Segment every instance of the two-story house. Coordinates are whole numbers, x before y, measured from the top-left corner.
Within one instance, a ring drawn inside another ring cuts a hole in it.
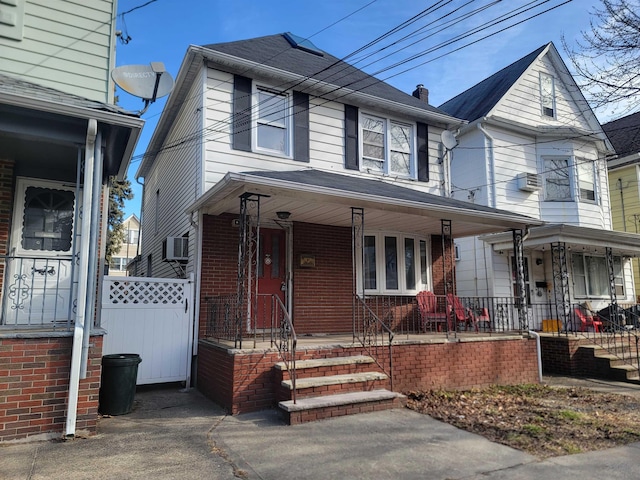
[[[135,214],[131,214],[122,223],[124,231],[124,240],[119,249],[112,257],[109,266],[108,276],[126,276],[129,263],[135,259],[138,254],[139,244],[139,240],[140,222],[138,218]]]
[[[92,0],[80,4],[71,1],[33,2],[19,0],[1,3],[0,42],[0,245],[0,281],[2,289],[0,321],[0,443],[17,439],[74,436],[77,431],[96,431],[103,333],[96,315],[97,295],[101,283],[104,253],[109,176],[124,177],[144,122],[113,104],[113,85],[110,78],[114,55],[116,2]]]
[[[360,352],[375,334],[423,334],[425,326],[417,312],[416,294],[424,289],[440,294],[454,291],[452,238],[514,229],[520,232],[541,222],[523,215],[443,196],[441,131],[459,128],[464,122],[429,105],[425,88],[421,86],[410,96],[321,50],[308,41],[288,33],[228,43],[189,47],[177,79],[136,176],[144,179],[141,264],[147,275],[174,277],[178,268],[196,275],[197,387],[234,413],[272,406],[277,395],[270,385],[272,366],[284,353],[267,348],[283,337],[313,342],[299,358],[338,357]],[[386,371],[393,390],[429,385],[458,387],[499,382],[536,381],[535,342],[519,333],[505,342],[491,342],[483,351],[477,342],[458,342],[454,354],[443,327],[438,346],[420,350],[418,363],[433,365],[438,374],[426,368]],[[496,351],[510,348],[518,352],[518,372],[498,361],[479,362],[478,357],[507,358]],[[466,376],[448,369],[447,362],[459,364],[487,365],[484,374]],[[393,346],[397,362],[409,361],[409,347]],[[388,365],[390,354],[382,352],[377,365]],[[429,354],[438,350],[446,357],[440,362]]]
[[[611,121],[601,126],[609,138],[617,154],[608,159],[608,167],[611,202],[611,210],[614,230],[640,234],[640,112]],[[640,262],[635,254],[632,261],[634,275],[636,302],[640,297]]]
[[[522,238],[524,257],[522,285],[527,304],[529,326],[534,329],[557,330],[559,320],[561,329],[580,329],[583,315],[590,317],[611,304],[635,302],[630,256],[638,255],[640,244],[638,234],[612,231],[610,190],[607,175],[607,156],[613,153],[612,146],[553,44],[548,43],[443,104],[438,108],[469,121],[455,132],[457,142],[447,154],[447,163],[451,172],[451,182],[448,186],[452,197],[533,217],[544,221],[545,225],[530,229]],[[457,288],[460,296],[484,296],[506,299],[518,291],[516,263],[510,235],[496,234],[457,240],[459,256],[456,265]]]

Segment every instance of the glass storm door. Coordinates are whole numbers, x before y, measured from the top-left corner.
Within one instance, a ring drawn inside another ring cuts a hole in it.
[[[268,229],[262,228],[260,232],[260,258],[257,265],[258,283],[258,299],[256,324],[258,329],[270,328],[274,311],[272,296],[277,296],[286,305],[285,295],[286,283],[286,244],[286,234],[285,230]]]
[[[18,179],[17,186],[12,240],[5,280],[3,300],[3,324],[40,325],[71,320],[73,315],[72,300],[73,283],[72,278],[72,253],[74,230],[75,189],[69,186],[50,182],[22,179]]]

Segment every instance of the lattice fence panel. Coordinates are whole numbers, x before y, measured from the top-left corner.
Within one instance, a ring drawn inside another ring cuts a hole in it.
[[[103,303],[111,305],[121,305],[129,307],[136,306],[155,306],[184,305],[186,298],[186,290],[184,281],[173,281],[166,279],[162,281],[136,280],[113,280],[104,283],[108,290],[104,294]]]

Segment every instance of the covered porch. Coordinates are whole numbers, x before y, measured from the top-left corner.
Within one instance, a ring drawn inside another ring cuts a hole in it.
[[[417,303],[417,294],[426,290],[445,300],[455,295],[455,237],[509,230],[516,251],[522,252],[521,241],[529,226],[542,224],[534,219],[446,198],[386,182],[312,170],[228,174],[187,210],[196,218],[201,245],[198,361],[198,388],[234,413],[272,406],[279,397],[279,386],[272,387],[274,363],[282,362],[293,383],[302,361],[354,356],[371,358],[377,372],[375,385],[397,392],[412,388],[458,388],[503,383],[518,383],[538,380],[537,343],[526,332],[526,312],[521,301],[509,299],[517,314],[499,327],[476,329],[463,321],[440,326],[427,323]],[[444,306],[452,314],[458,309]]]

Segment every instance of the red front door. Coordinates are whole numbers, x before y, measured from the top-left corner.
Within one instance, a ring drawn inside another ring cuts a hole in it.
[[[273,295],[277,295],[285,305],[286,267],[286,236],[284,230],[267,229],[260,229],[260,258],[257,265],[258,281],[258,299],[256,324],[259,329],[271,327],[273,308]]]

